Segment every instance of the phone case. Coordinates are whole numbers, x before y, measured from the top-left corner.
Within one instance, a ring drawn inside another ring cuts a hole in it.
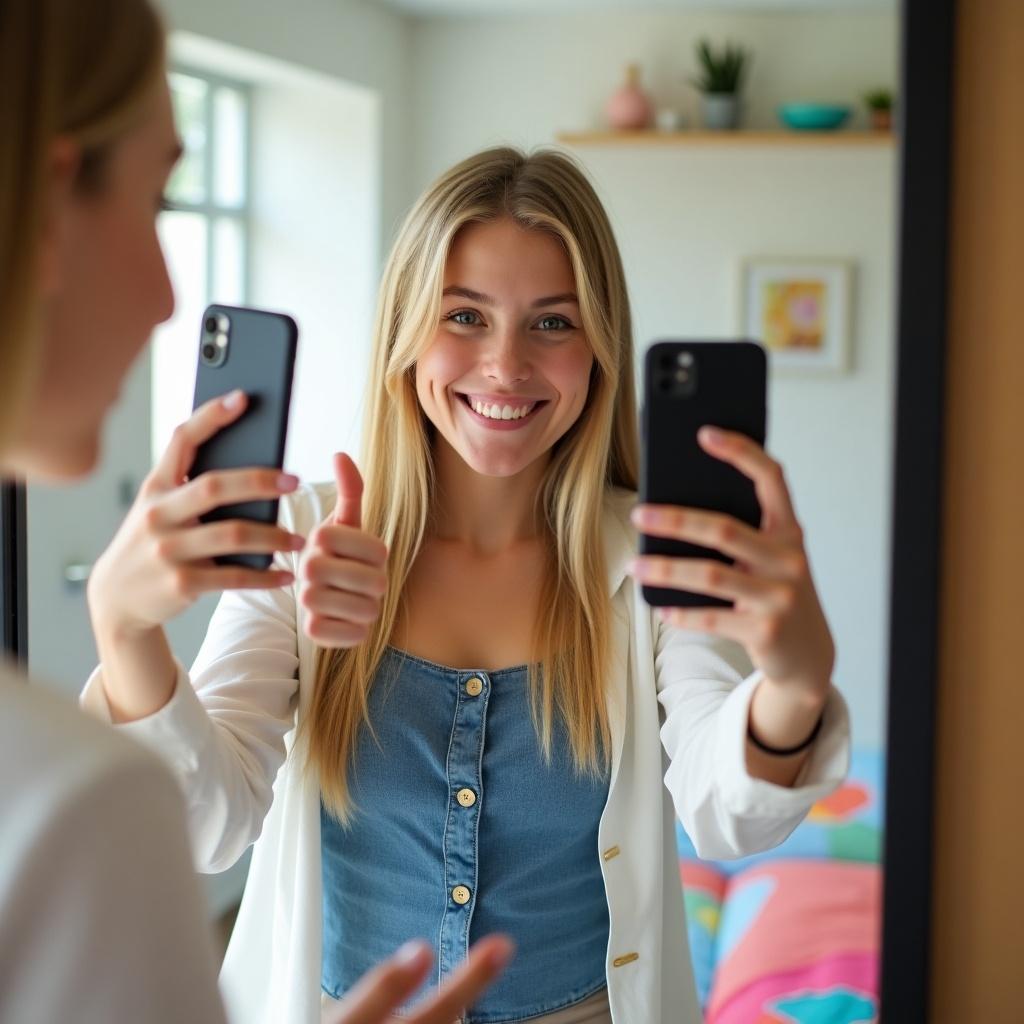
[[[214,304],[203,313],[203,324],[209,316],[226,315],[231,325],[224,363],[214,367],[199,357],[193,408],[238,388],[246,392],[249,404],[242,417],[226,427],[199,448],[189,476],[193,478],[211,470],[253,467],[282,468],[283,462],[298,332],[294,320],[285,314]],[[273,524],[278,520],[278,499],[221,506],[201,517],[203,523],[242,518]],[[271,554],[241,553],[216,557],[216,562],[265,569],[272,563]]]
[[[665,340],[654,343],[646,352],[641,423],[642,448],[639,499],[642,503],[668,504],[717,511],[733,516],[754,527],[760,526],[761,512],[752,481],[729,464],[707,454],[697,441],[699,427],[710,425],[745,434],[764,446],[766,431],[767,360],[764,349],[756,342],[696,342]],[[712,559],[732,565],[733,560],[720,552],[687,542],[640,534],[639,553]],[[732,601],[672,588],[643,585],[643,598],[652,606],[732,607]]]

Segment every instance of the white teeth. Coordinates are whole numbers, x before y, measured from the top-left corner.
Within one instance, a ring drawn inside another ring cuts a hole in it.
[[[489,418],[506,420],[522,418],[533,410],[536,403],[516,408],[506,405],[491,404],[478,402],[472,402],[471,407],[479,414]]]

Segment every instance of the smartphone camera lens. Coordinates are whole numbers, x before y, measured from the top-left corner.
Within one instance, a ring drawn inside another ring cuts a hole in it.
[[[217,356],[217,351],[214,345],[207,343],[203,345],[202,350],[203,357],[208,360],[212,360]]]
[[[218,325],[216,317],[208,316],[205,321],[205,328],[208,333],[214,333],[217,329]]]

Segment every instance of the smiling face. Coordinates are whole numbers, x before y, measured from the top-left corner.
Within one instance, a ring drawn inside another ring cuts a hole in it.
[[[455,237],[446,262],[440,320],[431,344],[416,363],[416,390],[422,409],[438,431],[438,443],[448,443],[474,471],[487,476],[513,476],[546,454],[579,417],[587,397],[593,354],[582,325],[571,262],[561,240],[549,232],[527,229],[506,217],[489,222],[467,224]]]
[[[44,311],[37,387],[4,461],[14,471],[31,477],[56,478],[78,477],[92,469],[98,458],[103,422],[118,393],[127,372],[157,324],[170,317],[174,307],[173,293],[155,225],[168,175],[180,151],[166,79],[162,76],[135,125],[112,149],[98,192],[85,194],[69,185],[75,168],[73,151],[61,142],[55,145],[50,222],[40,250],[41,288]]]

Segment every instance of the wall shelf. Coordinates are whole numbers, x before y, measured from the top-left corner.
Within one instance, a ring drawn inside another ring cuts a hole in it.
[[[664,132],[653,130],[623,131],[563,132],[555,136],[560,143],[570,146],[748,146],[757,145],[794,146],[892,146],[897,136],[891,131],[842,131],[748,130],[710,131],[693,129],[671,132]]]

